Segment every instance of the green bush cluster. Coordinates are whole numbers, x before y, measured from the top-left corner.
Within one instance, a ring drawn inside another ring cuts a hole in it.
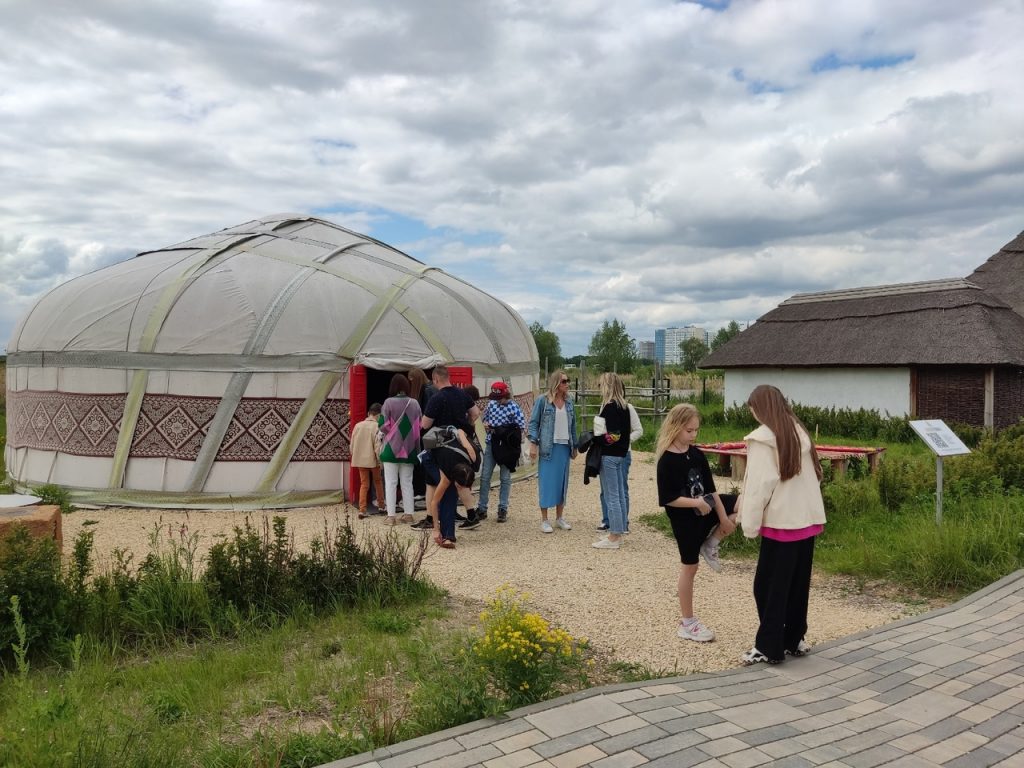
[[[348,522],[327,530],[311,544],[309,552],[297,553],[285,530],[285,519],[278,517],[260,533],[248,522],[235,530],[233,538],[212,546],[207,569],[201,571],[197,556],[198,535],[157,527],[150,538],[150,551],[136,569],[131,552],[114,551],[111,565],[104,572],[93,575],[93,534],[84,531],[75,541],[71,558],[65,567],[52,539],[32,537],[24,526],[16,526],[0,542],[0,663],[9,664],[15,638],[9,599],[17,595],[32,657],[66,660],[78,636],[112,649],[234,633],[251,624],[264,625],[302,612],[322,613],[339,606],[395,603],[427,589],[418,576],[425,546],[402,544],[394,534],[359,545]]]
[[[794,412],[812,434],[844,435],[856,440],[875,440],[887,442],[910,442],[916,438],[907,418],[883,416],[875,409],[826,408],[793,404]],[[720,423],[743,426],[752,429],[759,425],[745,406],[734,406],[720,411]],[[713,411],[709,415],[713,420],[716,416]]]

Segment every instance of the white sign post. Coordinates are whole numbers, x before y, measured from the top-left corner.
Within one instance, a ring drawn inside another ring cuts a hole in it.
[[[936,455],[936,524],[942,524],[943,457],[948,456],[968,454],[970,450],[942,420],[919,420],[909,422],[911,427]]]

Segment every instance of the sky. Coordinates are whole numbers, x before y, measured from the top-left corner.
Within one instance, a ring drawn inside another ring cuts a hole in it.
[[[550,0],[285,0],[0,0],[0,350],[20,319],[47,290],[77,275],[184,240],[282,211],[314,215],[372,236],[482,288],[558,335],[565,355],[582,354],[602,322],[618,318],[637,341],[653,340],[655,328],[696,324],[713,331],[733,320],[746,324],[794,293],[965,276],[1024,228],[1024,0],[758,1]]]

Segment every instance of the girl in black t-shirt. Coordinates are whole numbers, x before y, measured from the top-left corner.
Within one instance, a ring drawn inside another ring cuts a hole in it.
[[[722,570],[717,551],[720,540],[735,530],[735,516],[732,512],[736,496],[718,495],[706,456],[694,444],[700,426],[699,413],[692,404],[679,404],[672,409],[663,423],[658,437],[656,451],[659,504],[663,505],[669,518],[681,558],[681,567],[678,582],[678,595],[681,617],[677,634],[681,638],[702,642],[714,640],[714,632],[697,618],[693,609],[693,586],[700,554],[704,554],[705,562],[716,572]]]

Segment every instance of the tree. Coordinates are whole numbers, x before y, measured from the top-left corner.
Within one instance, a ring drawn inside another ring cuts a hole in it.
[[[728,323],[728,325],[722,328],[716,333],[711,342],[710,349],[714,350],[726,343],[739,334],[742,330],[737,321],[733,320]]]
[[[605,320],[600,330],[595,333],[589,345],[590,362],[603,371],[610,371],[614,370],[620,373],[630,373],[637,362],[637,352],[634,340],[628,336],[625,325],[614,319],[610,322]]]
[[[557,335],[553,332],[545,329],[540,323],[535,321],[529,327],[538,351],[538,357],[541,368],[550,371],[562,367],[563,361],[561,354],[560,341]]]
[[[692,337],[680,343],[680,348],[682,355],[681,363],[684,371],[689,372],[695,372],[697,365],[709,352],[709,348],[702,340],[696,337]]]

